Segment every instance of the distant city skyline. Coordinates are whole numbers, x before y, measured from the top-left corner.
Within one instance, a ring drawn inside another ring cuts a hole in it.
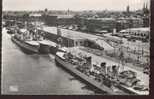
[[[76,11],[87,10],[110,10],[121,11],[125,11],[127,6],[129,5],[130,6],[130,10],[132,11],[140,9],[142,9],[145,2],[148,6],[149,9],[150,4],[150,0],[3,0],[3,11],[9,10],[10,11],[18,11],[27,10],[29,11],[34,10],[44,10],[46,7],[49,10],[72,10]]]

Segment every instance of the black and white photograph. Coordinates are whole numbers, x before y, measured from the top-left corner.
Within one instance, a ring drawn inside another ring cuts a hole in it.
[[[1,48],[1,94],[4,95],[104,95],[150,95],[150,90],[149,84],[150,82],[150,18],[151,14],[150,7],[150,0],[2,0],[2,27],[1,35],[2,33]]]

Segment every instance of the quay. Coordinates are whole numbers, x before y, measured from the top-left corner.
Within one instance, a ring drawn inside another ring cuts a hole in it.
[[[72,53],[78,55],[76,54],[88,55],[92,57],[92,65],[95,65],[100,66],[100,64],[104,62],[107,63],[108,66],[112,66],[114,65],[123,67],[124,68],[119,71],[129,71],[129,70],[134,72],[138,75],[135,76],[142,82],[142,84],[148,87],[149,85],[149,75],[143,73],[143,71],[141,70],[136,69],[135,65],[133,63],[134,67],[134,69],[132,65],[128,64],[125,65],[119,62],[116,61],[118,60],[115,60],[111,57],[106,56],[102,57],[100,57],[104,55],[98,55],[99,51],[106,52],[111,52],[111,53],[115,51],[115,49],[119,48],[123,45],[122,44],[126,44],[126,42],[121,44],[119,47],[120,44],[116,47],[109,43],[108,40],[111,39],[110,35],[106,37],[105,36],[103,37],[89,34],[71,30],[65,29],[58,27],[53,27],[45,26],[45,25],[41,28],[43,29],[37,28],[38,29],[37,31],[41,33],[48,42],[43,41],[45,42],[37,41],[37,42],[41,43],[41,46],[44,51],[50,52],[49,49],[50,46],[53,46],[56,53],[56,48],[59,44],[62,48],[64,47]],[[79,76],[83,77],[86,81],[89,81],[89,83],[102,90],[102,91],[106,91],[110,94],[116,94],[118,93],[114,93],[110,88],[104,86],[104,87],[99,88],[99,85],[94,82],[88,78],[83,76],[82,73],[78,73],[76,70],[70,69],[70,65],[67,69],[70,70]],[[126,87],[122,85],[122,88],[124,88],[129,92],[136,93],[134,94],[148,95],[149,93],[148,91],[144,92],[139,92],[132,88]],[[89,52],[85,50],[89,48],[94,50],[93,51]],[[126,51],[128,54],[128,51],[124,50],[123,49],[124,53]],[[56,60],[60,61],[57,57]],[[49,43],[50,41],[55,43]],[[118,51],[121,52],[121,49]],[[64,64],[63,61],[62,64]],[[58,40],[61,39],[60,41]],[[113,42],[115,41],[114,39]],[[94,44],[95,46],[92,45]],[[95,52],[97,53],[92,53]],[[107,37],[107,41],[106,39]],[[135,56],[135,53],[134,54]],[[121,93],[122,95],[122,92]]]
[[[80,53],[82,53],[84,55],[92,56],[93,57],[92,62],[92,64],[94,64],[98,65],[102,62],[106,62],[106,64],[110,66],[115,65],[121,65],[122,67],[122,64],[120,64],[117,62],[113,61],[108,58],[109,59],[101,57],[95,55],[91,53],[86,52],[80,49],[81,48],[74,47],[76,48],[69,48],[70,52],[74,53],[76,55]],[[148,86],[149,86],[149,79],[150,81],[149,75],[144,74],[143,72],[134,68],[127,65],[125,65],[124,68],[124,70],[131,70],[137,73],[137,77],[145,84]]]
[[[107,57],[103,57],[97,56],[91,53],[87,53],[86,51],[82,50],[82,46],[76,47],[72,47],[73,45],[72,43],[72,46],[68,46],[68,50],[72,53],[75,54],[75,53],[77,54],[82,53],[84,55],[89,55],[93,57],[92,64],[97,64],[97,65],[101,63],[102,62],[106,62],[108,66],[109,65],[119,65],[123,66],[121,65],[124,65],[116,61],[112,58],[110,59],[109,57],[105,58]],[[66,38],[75,40],[79,38],[88,39],[88,38],[90,39],[91,37],[91,40],[96,40],[97,42],[97,39],[101,37],[93,35],[88,34],[75,31],[65,29],[61,29],[62,34],[61,36]],[[149,86],[149,75],[143,73],[143,70],[139,67],[137,67],[132,64],[127,64],[124,66],[124,70],[129,70],[133,71],[137,73],[137,78],[141,80],[141,82],[147,86]],[[43,31],[44,30],[45,31],[49,31],[47,32],[52,34],[50,35],[54,34],[58,36],[56,33],[57,33],[56,29],[57,31],[56,27],[44,27]],[[109,51],[113,50],[113,47],[103,40],[102,41],[104,42],[99,43],[106,49],[104,50],[109,50]],[[145,95],[149,94],[149,92],[143,93],[145,92],[141,93],[143,92],[139,93],[140,94],[147,94]],[[129,90],[131,90],[137,93],[135,90],[131,89]],[[51,31],[53,32],[50,32]]]
[[[139,52],[138,49],[143,49],[144,53],[143,57],[140,58],[140,63],[144,62],[143,63],[144,66],[144,63],[148,62],[149,58],[150,57],[146,57],[149,56],[150,52],[149,53],[150,47],[149,43],[141,43],[141,41],[131,42],[124,38],[119,38],[114,36],[111,36],[111,33],[103,34],[107,37],[105,38],[115,39],[113,38],[120,40],[122,39],[123,43],[124,44],[119,44],[119,45],[115,47],[111,44],[107,42],[106,41],[104,38],[96,35],[89,34],[77,31],[71,30],[60,28],[61,32],[61,36],[57,35],[57,27],[51,27],[43,25],[41,30],[39,28],[39,31],[42,31],[44,32],[46,38],[56,43],[58,43],[57,40],[60,36],[63,40],[63,45],[67,47],[82,46],[84,46],[84,42],[86,38],[87,39],[91,40],[95,42],[99,45],[104,48],[104,51],[101,52],[103,53],[107,52],[108,53],[117,53],[121,52],[119,50],[120,47],[122,49],[126,58],[132,58],[134,60],[138,60],[138,54],[134,54],[134,50],[135,52]],[[126,63],[128,64],[133,68],[142,71],[143,69],[143,67],[136,66],[136,64],[132,63]],[[117,62],[118,61],[117,57],[109,57],[105,54],[103,55],[104,57],[106,56],[112,60]],[[142,56],[141,54],[140,56]]]

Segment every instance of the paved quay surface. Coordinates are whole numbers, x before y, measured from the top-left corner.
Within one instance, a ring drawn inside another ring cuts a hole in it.
[[[122,39],[118,37],[112,36],[111,37],[111,33],[108,33],[103,35],[106,36],[110,38],[121,40],[123,41],[123,44],[120,46],[123,46],[123,49],[125,53],[125,55],[127,58],[130,57],[135,60],[138,60],[138,56],[141,58],[139,58],[140,62],[146,63],[147,62],[147,58],[150,58],[146,56],[149,56],[150,47],[149,43],[142,43],[141,41],[137,40],[135,41],[137,42],[132,42],[127,40],[126,38],[122,38]],[[62,36],[73,39],[88,39],[96,41],[98,44],[104,48],[104,50],[109,51],[109,52],[114,50],[113,46],[112,46],[104,40],[103,39],[104,37],[99,36],[86,33],[78,31],[77,31],[66,29],[61,28],[61,30]],[[42,29],[47,32],[54,34],[57,34],[57,27],[52,27],[44,25],[41,27],[43,27]],[[133,54],[135,53],[129,52],[131,51],[135,52],[133,51],[136,50],[136,52],[140,52],[141,53],[143,49],[144,53],[142,57],[142,55]]]
[[[61,28],[62,36],[67,37],[74,39],[81,38],[85,39],[98,40],[96,39],[101,38],[100,36],[89,34],[82,32],[72,30],[66,29]],[[122,38],[122,39],[124,43],[123,42],[122,46],[128,47],[133,50],[136,49],[136,50],[144,48],[143,49],[147,52],[149,52],[150,46],[150,44],[148,43],[142,43],[141,41],[137,40],[135,41],[137,42],[133,42],[127,41],[127,40],[126,38]],[[44,31],[46,31],[50,33],[57,34],[57,28],[55,27],[51,27],[43,25],[43,27],[42,25]],[[108,34],[104,34],[104,36],[110,37],[121,40],[121,38],[113,36],[111,36],[111,33],[106,33]],[[101,41],[104,43],[102,39]],[[109,46],[108,44],[107,46]]]

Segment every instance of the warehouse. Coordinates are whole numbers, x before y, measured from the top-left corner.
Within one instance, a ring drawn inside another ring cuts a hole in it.
[[[63,32],[60,37],[60,35],[57,35],[57,28],[55,27],[50,27],[46,26],[42,28],[44,29],[43,30],[39,29],[39,31],[44,33],[45,35],[44,34],[45,38],[46,38],[56,43],[61,43],[62,46],[70,47],[77,46],[83,46],[84,44],[85,38],[77,36],[70,35],[73,34],[69,32],[71,31],[68,32],[66,29],[66,32],[63,28],[62,31]],[[61,38],[63,40],[60,42],[57,40],[59,39]]]
[[[149,38],[150,34],[150,28],[146,27],[147,28],[133,28],[122,30],[119,32],[124,35],[129,35],[133,37],[140,38]]]
[[[62,45],[63,46],[70,47],[79,46],[83,46],[93,48],[104,49],[100,47],[101,46],[94,41],[99,37],[92,35],[88,34],[79,32],[78,31],[74,31],[65,29],[60,29],[61,31],[61,33],[57,33],[57,27],[52,27],[44,26],[42,31],[42,29],[39,29],[40,32],[44,32],[43,33],[45,37],[46,38],[56,43],[58,43]],[[61,35],[58,35],[59,34]],[[62,40],[59,40],[60,39]],[[91,46],[92,45],[94,46]]]

